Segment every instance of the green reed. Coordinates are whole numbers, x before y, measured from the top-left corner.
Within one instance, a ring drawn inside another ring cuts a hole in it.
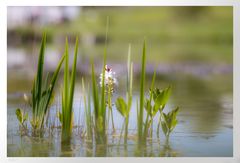
[[[29,98],[25,95],[24,97],[26,101],[30,106],[32,109],[32,118],[30,122],[32,127],[33,135],[36,136],[42,132],[44,128],[44,124],[47,112],[51,103],[53,100],[53,91],[56,84],[57,78],[62,64],[64,60],[64,55],[59,62],[57,67],[50,80],[50,77],[49,72],[46,76],[44,80],[43,68],[44,70],[44,60],[46,44],[46,35],[44,32],[42,39],[41,46],[38,59],[38,63],[36,76],[34,77],[32,90],[31,93],[31,98]],[[18,119],[22,121],[21,123],[27,119],[26,116],[27,115],[23,116],[22,111],[21,109],[17,109],[16,112]],[[22,114],[23,118],[20,118]]]
[[[71,137],[72,132],[73,120],[73,102],[75,86],[76,70],[77,61],[78,47],[78,38],[76,38],[75,49],[74,54],[74,58],[72,68],[71,78],[70,79],[69,65],[69,61],[68,44],[68,40],[66,37],[65,54],[65,58],[64,77],[64,84],[62,92],[62,112],[60,118],[61,118],[62,126],[62,141],[69,141]]]
[[[138,140],[139,142],[143,142],[144,144],[143,137],[144,133],[143,132],[144,122],[143,124],[144,112],[144,99],[145,101],[144,94],[145,79],[145,75],[146,59],[146,48],[145,41],[144,39],[143,47],[142,56],[141,73],[140,91],[140,102],[139,100],[140,105],[138,111],[137,122],[138,120]]]
[[[94,108],[94,125],[95,137],[96,143],[105,143],[106,141],[107,136],[106,133],[106,113],[105,98],[105,94],[103,95],[101,101],[99,96],[97,82],[96,82],[94,65],[92,62],[92,92]],[[104,83],[103,81],[102,88],[104,88]],[[104,91],[106,90],[101,90]],[[104,74],[103,75],[104,77]]]

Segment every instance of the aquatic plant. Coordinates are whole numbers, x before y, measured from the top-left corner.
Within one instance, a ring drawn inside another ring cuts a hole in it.
[[[129,44],[127,62],[127,78],[126,82],[127,88],[125,97],[119,96],[116,101],[112,102],[113,93],[117,84],[115,74],[111,68],[106,65],[107,47],[107,35],[108,29],[107,27],[102,69],[100,75],[100,87],[97,81],[95,71],[94,62],[92,59],[91,72],[91,88],[88,84],[86,89],[84,80],[82,77],[82,89],[84,109],[85,123],[83,135],[87,140],[88,145],[93,149],[101,149],[103,154],[107,151],[106,146],[108,139],[109,120],[112,119],[112,128],[115,133],[114,119],[112,110],[115,103],[116,109],[124,119],[122,128],[120,134],[119,143],[120,143],[124,130],[124,143],[126,148],[128,137],[128,126],[131,108],[132,106],[133,62],[131,60],[131,46]],[[71,73],[69,69],[68,39],[66,39],[64,55],[60,61],[50,81],[49,79],[49,75],[46,76],[45,82],[43,82],[43,69],[46,38],[44,34],[43,36],[38,63],[38,68],[36,76],[34,80],[31,99],[24,94],[24,99],[33,109],[33,113],[31,123],[33,131],[41,131],[44,127],[44,123],[47,119],[47,112],[53,98],[53,90],[62,64],[65,58],[64,71],[64,80],[62,92],[62,111],[57,114],[61,123],[62,147],[66,144],[70,142],[72,134],[73,122],[73,106],[75,86],[76,73],[78,49],[78,38],[76,38],[73,63]],[[161,90],[155,87],[156,73],[156,68],[154,71],[152,78],[151,86],[149,90],[149,94],[145,96],[145,85],[146,53],[146,43],[144,39],[142,51],[141,70],[141,77],[139,95],[136,106],[137,112],[137,139],[141,155],[145,154],[147,138],[152,138],[153,132],[154,131],[153,126],[154,117],[159,113],[159,117],[157,127],[157,136],[159,136],[160,126],[168,141],[170,135],[178,123],[177,116],[179,111],[179,107],[167,113],[164,110],[170,96],[172,88],[171,86]],[[16,111],[16,115],[20,125],[24,128],[27,128],[26,122],[28,118],[28,114],[21,109],[19,107]],[[92,147],[94,142],[96,143],[96,148]],[[93,105],[90,104],[93,100]],[[90,88],[92,92],[90,94]],[[108,112],[108,118],[106,116]]]
[[[15,112],[16,115],[19,122],[20,126],[21,127],[25,130],[27,130],[27,125],[24,123],[27,121],[28,117],[28,113],[25,113],[22,109],[18,108],[17,108]]]
[[[159,112],[158,126],[157,129],[157,136],[159,137],[160,126],[163,119],[162,120],[163,115],[163,111],[169,99],[171,93],[172,87],[170,86],[162,90],[158,89],[160,88],[151,89],[150,92],[151,93],[153,94],[154,106]]]
[[[33,81],[33,85],[31,93],[31,99],[29,99],[25,94],[25,99],[32,109],[32,118],[31,123],[30,121],[33,131],[34,135],[41,132],[42,131],[44,127],[45,117],[47,113],[50,104],[53,99],[53,92],[57,79],[60,69],[64,59],[64,55],[60,60],[56,69],[50,80],[49,74],[47,74],[47,75],[44,82],[43,81],[43,73],[44,61],[46,42],[46,35],[44,32],[42,39],[40,51],[38,60],[38,64],[37,73]],[[20,113],[18,109],[17,109],[16,113]]]
[[[76,70],[77,61],[78,47],[78,38],[76,38],[75,48],[74,55],[73,63],[72,68],[71,78],[70,79],[69,65],[69,61],[68,44],[68,40],[66,37],[65,54],[65,58],[64,77],[64,83],[62,93],[62,112],[60,118],[61,118],[62,126],[62,141],[69,141],[71,137],[73,122],[73,102],[75,86]]]
[[[145,124],[145,135],[147,134],[147,130],[150,130],[150,137],[152,137],[153,127],[153,119],[158,111],[158,108],[156,104],[152,105],[153,93],[154,92],[150,90],[153,90],[156,76],[156,71],[155,69],[153,76],[151,86],[149,93],[150,95],[149,100],[147,97],[145,101],[145,106],[144,106],[147,113],[147,116]],[[150,116],[150,121],[149,119]]]
[[[144,125],[143,121],[144,115],[144,99],[145,101],[144,94],[145,79],[145,75],[146,59],[146,52],[145,41],[144,39],[143,47],[142,56],[141,73],[140,91],[140,101],[139,101],[140,103],[137,116],[138,126],[137,125],[138,131],[138,142],[140,142],[144,143],[145,141],[143,139],[144,132],[143,129]]]
[[[92,82],[92,92],[94,108],[94,125],[95,137],[96,143],[101,144],[105,143],[107,139],[106,128],[106,110],[105,91],[105,78],[106,52],[106,47],[105,49],[103,63],[102,73],[101,90],[101,98],[100,100],[98,88],[95,76],[95,70],[93,62],[92,65],[92,76],[91,74]]]
[[[161,122],[162,129],[167,139],[169,138],[170,134],[176,126],[178,123],[178,121],[176,117],[179,111],[179,107],[177,107],[177,108],[173,110],[166,114],[167,113],[162,113],[163,117],[163,120]]]
[[[127,92],[126,94],[127,104],[122,97],[118,97],[115,103],[116,105],[116,107],[119,112],[124,118],[124,122],[123,126],[125,124],[124,140],[124,144],[128,143],[127,142],[128,132],[129,114],[131,109],[132,101],[132,90],[133,72],[133,63],[131,61],[131,45],[129,45],[128,53],[127,68]],[[121,134],[122,136],[122,133]]]
[[[111,68],[109,68],[106,64],[105,69],[105,76],[103,79],[103,73],[101,73],[99,79],[100,77],[100,85],[102,88],[102,82],[104,79],[105,88],[105,92],[107,96],[106,95],[107,99],[107,106],[109,110],[108,111],[108,123],[109,125],[109,120],[111,117],[112,125],[113,132],[115,132],[114,122],[112,108],[113,103],[112,102],[112,97],[116,84],[117,86],[117,81],[115,77],[115,72],[113,72]]]
[[[106,142],[107,135],[106,134],[106,121],[105,123],[106,117],[106,113],[105,96],[105,91],[104,86],[105,88],[104,82],[105,70],[103,69],[102,91],[104,92],[102,94],[102,98],[100,102],[100,100],[98,92],[98,89],[96,81],[95,74],[94,64],[92,62],[92,90],[94,109],[94,124],[95,138],[96,142],[101,144]]]
[[[109,23],[109,17],[107,17],[107,21],[105,39],[105,43],[103,59],[103,63],[101,79],[100,83],[101,85],[101,100],[99,97],[98,88],[95,76],[95,70],[93,61],[92,63],[92,72],[91,76],[92,82],[92,92],[94,108],[94,132],[95,140],[97,144],[105,144],[107,140],[107,135],[106,130],[107,128],[106,123],[107,125],[106,116],[106,108],[105,83],[106,62],[107,48],[108,31]]]

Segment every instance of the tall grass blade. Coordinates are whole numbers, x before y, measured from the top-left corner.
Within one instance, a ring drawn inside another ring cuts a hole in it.
[[[74,58],[72,68],[72,72],[69,84],[69,75],[70,74],[69,69],[69,60],[68,45],[68,41],[66,38],[65,53],[65,60],[64,79],[64,86],[62,96],[62,142],[69,141],[70,141],[72,131],[73,119],[73,100],[75,87],[76,71],[77,60],[78,48],[78,38],[76,38],[75,48],[74,53]]]
[[[138,140],[141,141],[142,141],[143,127],[143,122],[144,100],[144,92],[145,78],[145,74],[146,60],[145,62],[146,58],[146,52],[145,41],[144,39],[143,47],[142,58],[141,75],[140,92],[140,101],[139,114],[138,131]]]

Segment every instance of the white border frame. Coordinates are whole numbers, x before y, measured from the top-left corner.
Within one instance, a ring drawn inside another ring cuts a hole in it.
[[[240,0],[200,0],[199,2],[192,0],[186,0],[179,2],[179,0],[167,0],[163,1],[151,0],[132,0],[130,3],[129,0],[115,0],[114,2],[110,0],[101,0],[101,2],[96,0],[23,0],[0,0],[0,37],[1,35],[0,44],[0,72],[1,76],[0,83],[0,102],[1,106],[0,111],[0,162],[15,162],[20,163],[33,162],[37,163],[57,161],[61,163],[66,161],[77,162],[87,162],[91,163],[102,162],[131,162],[135,161],[142,162],[150,161],[154,163],[162,161],[167,163],[180,162],[191,163],[193,162],[198,163],[206,162],[212,163],[216,162],[221,163],[240,163],[240,96],[240,90],[240,22]],[[11,158],[7,158],[7,6],[233,6],[234,19],[233,56],[233,75],[234,73],[233,91],[233,157],[192,157],[170,158],[116,158],[118,157],[110,158],[88,158],[84,157],[66,158],[37,158],[17,158],[19,157]]]

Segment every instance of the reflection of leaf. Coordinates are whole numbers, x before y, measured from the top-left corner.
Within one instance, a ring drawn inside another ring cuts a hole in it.
[[[127,106],[127,105],[122,97],[118,97],[116,101],[116,107],[119,112],[122,116],[126,118],[127,117],[129,112]]]

